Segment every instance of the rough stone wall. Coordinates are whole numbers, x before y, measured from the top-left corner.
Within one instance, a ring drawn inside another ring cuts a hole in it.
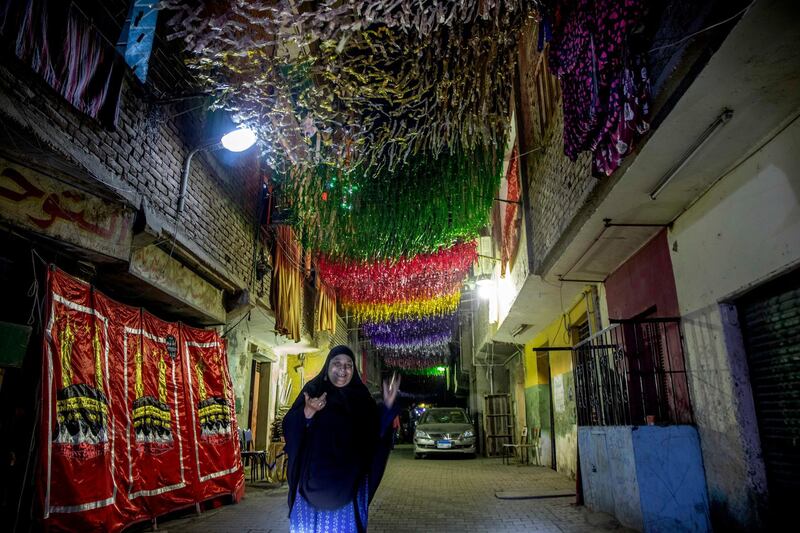
[[[175,221],[182,165],[187,153],[201,142],[204,125],[200,113],[189,109],[199,106],[197,100],[169,105],[149,104],[140,83],[129,74],[124,81],[118,125],[113,131],[78,111],[22,64],[11,58],[0,69],[0,121],[19,141],[15,151],[34,153],[43,146],[60,158],[85,171],[95,181],[88,186],[118,195],[136,207],[147,203],[165,222],[165,228],[170,234],[177,228],[182,240],[187,239],[216,263],[216,269],[240,286],[246,286],[250,278],[258,176],[257,160],[252,154],[242,154],[224,166],[218,160],[227,155],[211,156],[206,153],[197,154],[192,164],[184,213]]]

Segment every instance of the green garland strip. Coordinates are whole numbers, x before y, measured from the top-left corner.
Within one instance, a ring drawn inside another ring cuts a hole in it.
[[[494,148],[478,147],[469,153],[460,151],[435,157],[429,154],[412,155],[399,169],[365,173],[358,167],[347,172],[322,164],[305,173],[295,167],[290,175],[276,176],[284,182],[293,208],[300,221],[300,232],[304,247],[322,252],[331,257],[363,260],[394,259],[432,252],[452,245],[457,241],[475,238],[488,221],[489,212],[500,182],[504,142]]]
[[[401,368],[400,373],[405,375],[428,376],[444,376],[446,371],[446,366],[434,366],[436,367],[424,368]]]

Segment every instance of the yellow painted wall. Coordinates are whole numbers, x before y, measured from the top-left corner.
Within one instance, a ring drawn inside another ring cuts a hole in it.
[[[596,311],[587,307],[587,300],[591,301],[593,297],[586,299],[586,291],[578,296],[568,311],[557,317],[525,345],[525,386],[529,403],[538,405],[528,423],[541,428],[542,449],[545,453],[541,464],[549,464],[550,460],[551,439],[555,440],[557,470],[574,478],[577,471],[577,431],[572,356],[571,350],[555,350],[547,352],[547,359],[541,358],[549,363],[549,378],[547,365],[537,365],[537,356],[545,353],[534,351],[534,348],[559,347],[571,347],[577,342],[572,328],[584,321]],[[559,406],[549,405],[555,391],[559,391],[561,402]],[[555,426],[551,429],[549,417],[552,408]]]
[[[287,356],[287,373],[292,386],[292,391],[289,403],[293,403],[296,398],[299,394],[302,388],[301,377],[299,372],[294,368],[302,364],[304,375],[304,382],[306,383],[315,377],[320,371],[325,362],[326,354],[323,352],[312,352],[298,355],[291,355]]]
[[[571,346],[575,343],[570,334],[570,328],[583,320],[587,314],[587,309],[585,293],[581,294],[570,309],[563,315],[556,318],[525,345],[526,383],[526,388],[532,386],[543,384],[547,384],[547,373],[540,373],[537,369],[536,361],[537,353],[532,349],[549,346],[558,347]],[[550,358],[551,374],[555,376],[572,370],[571,352],[565,351],[557,352],[553,351]]]

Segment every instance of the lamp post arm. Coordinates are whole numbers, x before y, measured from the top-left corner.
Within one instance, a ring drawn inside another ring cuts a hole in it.
[[[192,159],[198,152],[204,149],[203,147],[198,147],[191,150],[187,155],[184,161],[182,169],[180,188],[176,210],[176,218],[182,213],[185,203],[185,199],[188,186],[188,179],[190,171]]]
[[[187,192],[189,175],[193,158],[198,153],[204,151],[216,150],[222,146],[218,141],[200,145],[189,152],[186,157],[183,164],[181,176],[180,189],[176,210],[175,218],[177,219],[184,209],[186,196]]]

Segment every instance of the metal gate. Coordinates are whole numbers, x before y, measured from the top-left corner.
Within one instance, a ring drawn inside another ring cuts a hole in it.
[[[787,512],[792,501],[800,491],[800,271],[796,271],[746,296],[738,303],[738,307],[744,338],[770,496],[770,515],[778,515]]]

